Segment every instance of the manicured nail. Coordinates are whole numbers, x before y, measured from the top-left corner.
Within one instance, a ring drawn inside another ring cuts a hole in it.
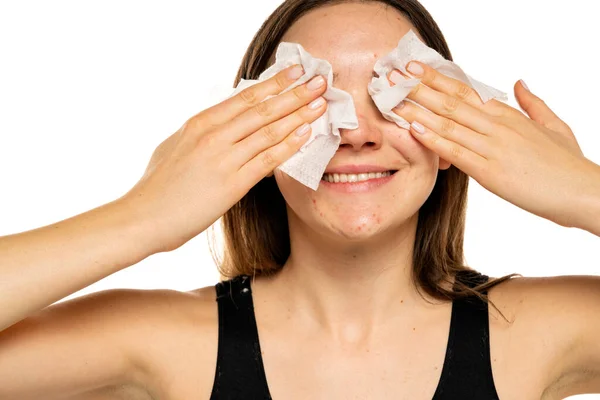
[[[397,110],[398,110],[402,109],[405,105],[405,101],[401,101],[395,108]]]
[[[407,70],[413,74],[414,75],[420,76],[421,75],[424,73],[424,69],[418,64],[414,62],[411,61],[408,65]]]
[[[530,91],[528,87],[524,81],[524,80],[521,79],[520,81],[522,85],[526,90]]]
[[[318,77],[314,77],[307,85],[307,88],[310,90],[316,90],[323,86],[325,82],[324,78],[321,76],[316,76]]]
[[[426,131],[425,130],[424,126],[419,123],[415,121],[413,121],[411,125],[416,132],[420,134],[422,134]]]
[[[299,64],[288,71],[288,78],[291,80],[295,80],[299,78],[303,75],[304,75],[304,69]]]
[[[304,123],[303,125],[299,127],[296,131],[296,135],[298,136],[302,136],[306,134],[309,130],[310,129],[310,125],[308,123]]]
[[[325,102],[324,98],[323,97],[319,97],[310,103],[308,106],[309,109],[313,110],[317,109],[322,106]]]
[[[393,83],[397,84],[405,80],[405,79],[397,70],[393,70],[391,74],[390,75],[390,79]]]

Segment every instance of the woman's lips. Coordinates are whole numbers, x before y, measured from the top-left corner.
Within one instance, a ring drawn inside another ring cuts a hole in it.
[[[387,176],[379,178],[375,178],[364,181],[356,182],[345,182],[333,183],[325,180],[321,180],[319,188],[322,187],[326,190],[331,190],[343,193],[362,193],[366,192],[373,191],[384,185],[392,180],[396,174],[395,172],[394,174]]]

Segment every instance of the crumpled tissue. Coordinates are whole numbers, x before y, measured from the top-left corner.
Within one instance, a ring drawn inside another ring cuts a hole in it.
[[[311,124],[311,136],[298,152],[277,168],[313,190],[317,189],[327,165],[337,150],[341,140],[339,129],[357,129],[358,123],[353,99],[350,94],[333,86],[333,73],[331,64],[325,60],[316,58],[309,54],[301,45],[296,43],[281,42],[276,53],[276,62],[261,74],[257,80],[241,80],[232,95],[236,95],[242,90],[272,77],[282,70],[292,65],[299,64],[303,66],[305,74],[282,92],[284,93],[307,82],[317,75],[321,75],[327,79],[327,89],[322,96],[327,102],[327,109],[324,114]]]
[[[368,86],[368,91],[379,110],[387,120],[395,123],[402,128],[409,129],[411,124],[392,111],[410,93],[412,89],[420,83],[420,79],[414,77],[411,73],[407,71],[406,66],[410,61],[415,60],[425,64],[445,75],[463,82],[476,91],[484,103],[494,98],[506,101],[508,100],[507,94],[484,84],[470,77],[456,64],[446,59],[419,39],[412,29],[400,39],[396,48],[376,62],[374,69],[378,76],[373,78]],[[411,77],[391,86],[388,77],[394,68]],[[425,109],[421,105],[409,99],[405,100]]]
[[[352,95],[332,86],[333,73],[331,64],[326,60],[315,58],[298,43],[281,42],[277,50],[275,63],[261,74],[257,80],[241,80],[230,97],[235,95],[246,88],[270,78],[282,70],[294,64],[301,64],[306,72],[303,76],[282,92],[282,94],[308,81],[318,74],[327,78],[327,89],[323,96],[328,102],[327,112],[311,124],[311,136],[299,151],[277,168],[311,189],[317,190],[327,165],[338,149],[341,140],[339,129],[358,129],[358,122]],[[508,99],[507,94],[484,84],[470,77],[456,64],[443,58],[440,54],[421,41],[413,31],[409,30],[400,40],[396,48],[376,62],[374,70],[378,76],[373,78],[368,86],[368,91],[378,109],[387,120],[395,123],[402,128],[409,129],[410,124],[392,111],[402,100],[409,101],[424,109],[424,106],[405,98],[420,81],[405,69],[409,61],[416,60],[430,66],[443,74],[463,82],[475,90],[485,103],[494,97],[504,101]],[[394,68],[411,77],[392,86],[387,77]]]

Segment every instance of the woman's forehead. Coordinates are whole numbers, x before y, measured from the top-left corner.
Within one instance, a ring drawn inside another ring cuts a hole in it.
[[[409,21],[396,9],[379,2],[359,3],[350,2],[320,7],[311,11],[304,15],[293,24],[283,37],[281,41],[299,43],[310,53],[315,57],[324,58],[328,55],[333,56],[353,50],[357,53],[387,53],[396,47],[400,38],[413,28]]]

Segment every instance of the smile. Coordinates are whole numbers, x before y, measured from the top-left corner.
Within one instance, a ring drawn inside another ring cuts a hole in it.
[[[320,186],[328,189],[346,193],[367,192],[374,190],[382,186],[391,181],[394,177],[396,170],[383,172],[354,174],[340,174],[336,173],[332,174],[324,174],[322,178]]]

